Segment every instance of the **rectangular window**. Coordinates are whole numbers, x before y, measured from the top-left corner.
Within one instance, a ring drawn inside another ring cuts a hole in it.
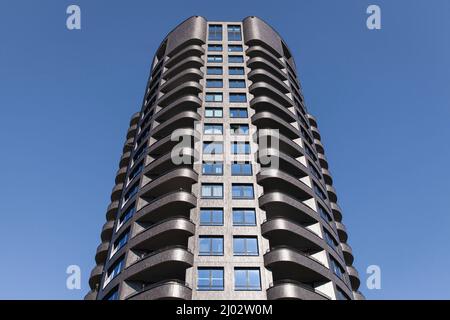
[[[313,188],[316,195],[320,198],[325,201],[326,200],[326,196],[325,194],[319,186],[315,183],[313,183]]]
[[[230,134],[233,135],[248,135],[249,131],[249,126],[246,124],[230,124]]]
[[[205,97],[205,101],[208,102],[221,102],[223,101],[223,97],[222,93],[207,93]]]
[[[246,108],[230,108],[230,117],[233,118],[248,118],[248,112]]]
[[[242,237],[238,236],[240,237],[234,237],[233,240],[233,252],[235,256],[253,256],[258,255],[258,248],[257,237]]]
[[[241,29],[239,25],[229,25],[227,26],[228,34],[228,40],[231,41],[240,41],[242,40],[241,33]]]
[[[220,79],[207,79],[206,82],[206,87],[209,88],[222,88],[223,86],[223,81]]]
[[[313,152],[312,151],[308,146],[305,146],[305,150],[306,154],[310,156],[314,161],[317,161],[317,159]]]
[[[240,209],[235,208],[237,209],[233,209],[233,225],[236,226],[255,226],[256,224],[256,214],[254,209],[244,209],[238,208]]]
[[[332,218],[331,217],[328,213],[323,207],[319,205],[318,207],[319,213],[323,220],[327,221],[328,222],[332,222]]]
[[[128,178],[128,182],[130,182],[137,176],[142,172],[144,166],[143,161],[140,163],[133,169]]]
[[[223,209],[219,208],[202,208],[200,211],[200,225],[219,226],[223,225]]]
[[[209,44],[208,47],[208,51],[216,52],[220,52],[224,50],[223,49],[222,45],[218,44]]]
[[[127,243],[129,236],[129,227],[128,230],[123,233],[114,243],[111,251],[110,256],[111,257],[118,251]]]
[[[203,145],[203,154],[212,155],[223,154],[223,143],[221,142],[204,142]]]
[[[204,134],[215,135],[222,135],[223,133],[223,125],[221,124],[205,124],[204,127]]]
[[[134,214],[136,211],[134,202],[121,216],[119,219],[119,222],[116,230],[119,230],[121,226],[127,222]]]
[[[223,175],[223,163],[221,162],[204,162],[202,166],[202,174],[205,175]]]
[[[344,270],[340,267],[339,263],[333,258],[330,255],[331,269],[333,270],[334,274],[338,276],[339,278],[343,279]]]
[[[321,177],[317,169],[310,163],[309,162],[310,171],[316,179],[321,180]]]
[[[251,184],[232,184],[232,198],[235,199],[252,199],[254,198],[254,194],[253,185]]]
[[[247,101],[245,93],[230,93],[229,96],[229,102],[232,103],[245,103]]]
[[[228,58],[228,62],[231,63],[243,63],[244,61],[244,60],[243,56],[239,55],[229,55]]]
[[[242,67],[229,67],[229,75],[242,75],[246,74],[244,72],[244,68]]]
[[[119,294],[118,287],[115,288],[115,289],[111,291],[108,295],[107,295],[101,300],[119,300]]]
[[[228,52],[242,52],[243,50],[243,49],[242,45],[228,45]]]
[[[205,118],[222,118],[223,116],[223,112],[222,108],[217,108],[205,107]]]
[[[248,176],[252,175],[252,165],[249,163],[232,163],[231,166],[231,170],[232,176]]]
[[[197,288],[199,290],[224,290],[224,272],[223,268],[198,268],[197,279],[198,277]]]
[[[258,268],[235,268],[234,273],[235,287],[234,285],[235,290],[261,290],[260,272]]]
[[[223,74],[223,70],[222,67],[207,67],[207,75],[221,75]]]
[[[234,79],[230,79],[229,82],[229,88],[244,88],[246,87],[245,80]]]
[[[207,58],[207,62],[212,63],[221,63],[223,62],[223,58],[222,55],[208,55]]]
[[[336,294],[337,292],[336,296],[337,300],[349,300],[348,296],[343,292],[340,288],[336,287]]]
[[[131,187],[129,189],[124,196],[123,202],[125,203],[131,198],[135,195],[136,195],[139,189],[139,184],[138,182]]]
[[[328,231],[324,229],[324,233],[325,239],[328,245],[334,249],[336,249],[338,245],[337,241],[334,238]]]
[[[104,287],[122,271],[124,265],[124,261],[125,261],[124,257],[122,257],[114,263],[108,270],[105,276],[105,278],[103,286]]]
[[[209,25],[209,33],[208,40],[215,41],[221,41],[222,39],[222,26],[220,25]]]
[[[250,154],[250,144],[247,142],[232,142],[231,145],[231,153],[234,154]]]
[[[200,236],[199,239],[199,255],[203,255],[214,256],[223,255],[223,237],[215,236],[214,237],[208,236]]]
[[[221,184],[202,184],[201,189],[201,194],[202,198],[215,199],[222,199],[223,197],[223,185]]]

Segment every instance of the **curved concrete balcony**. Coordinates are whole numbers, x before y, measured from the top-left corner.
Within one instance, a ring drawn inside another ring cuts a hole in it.
[[[301,151],[302,147],[291,139],[276,131],[271,129],[260,129],[257,134],[254,134],[254,139],[266,139],[267,142],[275,141],[278,140],[279,146],[280,151],[290,155],[295,158],[302,156],[303,152]]]
[[[252,84],[249,88],[249,92],[255,96],[256,97],[265,96],[269,97],[285,107],[288,108],[294,105],[293,101],[285,94],[266,82],[257,82]]]
[[[161,122],[167,120],[183,111],[194,111],[201,107],[202,101],[198,96],[194,95],[187,95],[189,96],[184,96],[165,107],[157,112],[154,117],[156,121]]]
[[[320,153],[324,154],[324,149],[323,145],[320,140],[316,139],[314,139],[314,144],[316,149],[318,153]]]
[[[192,193],[185,191],[175,191],[170,193],[162,195],[161,197],[155,199],[151,202],[145,206],[136,213],[136,221],[147,222],[154,223],[162,220],[167,217],[171,215],[182,215],[189,218],[190,209],[196,207],[197,203],[197,199]]]
[[[284,106],[279,103],[273,99],[269,97],[264,96],[260,96],[252,99],[248,105],[257,112],[265,111],[273,113],[285,121],[290,123],[296,121],[296,115]]]
[[[127,298],[129,300],[192,300],[192,289],[185,283],[181,281],[177,280],[168,280],[154,284],[145,287],[139,292],[134,294]]]
[[[335,188],[333,186],[326,184],[326,190],[328,194],[329,198],[331,202],[337,202],[337,194]]]
[[[166,136],[176,130],[180,128],[194,127],[195,121],[200,121],[201,117],[197,112],[191,111],[185,111],[180,113],[168,120],[164,122],[153,128],[151,135],[156,138],[161,138]]]
[[[129,139],[135,136],[135,135],[137,131],[138,125],[136,124],[132,124],[134,125],[130,126],[127,132],[127,136],[126,134],[127,139]]]
[[[253,124],[257,126],[259,130],[260,129],[278,129],[280,133],[286,136],[291,139],[296,139],[300,137],[299,130],[297,129],[289,123],[280,118],[274,114],[265,110],[264,112],[259,112],[253,115],[251,119]]]
[[[102,242],[97,248],[95,258],[96,263],[99,264],[104,264],[106,261],[107,256],[110,242]]]
[[[103,272],[104,265],[96,265],[91,272],[89,279],[89,285],[92,290],[94,290],[99,284],[100,283]]]
[[[113,187],[111,195],[111,201],[118,201],[120,198],[124,187],[123,183],[118,183],[120,184],[117,184]]]
[[[117,213],[119,209],[119,201],[115,201],[111,202],[107,209],[106,216],[106,220],[108,221],[115,220]]]
[[[172,68],[170,67],[174,66],[185,59],[193,56],[200,57],[206,51],[200,45],[194,44],[183,48],[181,51],[177,52],[170,57],[169,58],[164,65],[168,68]]]
[[[138,234],[130,240],[129,244],[131,249],[154,250],[166,246],[181,245],[185,243],[187,244],[187,238],[195,234],[195,224],[190,220],[182,216],[174,216],[151,225],[146,229]]]
[[[315,117],[310,114],[307,114],[307,117],[311,126],[313,126],[317,128],[318,127],[317,125],[317,121]]]
[[[158,99],[157,104],[163,107],[165,107],[169,105],[175,101],[183,96],[192,95],[197,95],[201,92],[203,91],[203,87],[198,82],[192,81],[187,81],[189,82],[185,82],[177,87],[173,90],[168,92]]]
[[[247,62],[247,66],[251,69],[263,69],[271,73],[276,76],[282,81],[284,81],[288,79],[287,74],[280,70],[280,68],[276,66],[264,58],[262,57],[256,57],[249,59]]]
[[[198,180],[198,175],[193,169],[189,168],[182,167],[170,171],[160,176],[154,180],[142,187],[141,192],[141,197],[145,199],[146,198],[154,199],[155,198],[176,190],[189,190],[192,184],[196,183]]]
[[[179,74],[184,71],[184,70],[193,68],[196,69],[200,69],[204,64],[204,60],[199,57],[193,56],[189,56],[176,64],[167,69],[162,75],[163,79],[167,80]]]
[[[98,292],[96,291],[91,290],[85,295],[84,300],[96,300]]]
[[[300,223],[313,223],[318,221],[317,213],[297,199],[281,192],[270,192],[266,193],[259,197],[258,201],[261,208],[266,211],[266,215],[268,219],[270,219],[281,216],[285,217],[290,220]]]
[[[359,291],[353,291],[354,300],[365,300],[365,296]]]
[[[348,244],[344,243],[341,242],[339,245],[343,253],[344,258],[345,262],[347,265],[351,265],[353,263],[354,259],[354,258],[351,247]]]
[[[267,50],[263,47],[258,45],[254,45],[252,46],[251,46],[247,49],[246,54],[251,58],[257,57],[261,57],[273,64],[276,68],[281,69],[285,67],[282,61],[279,59],[272,53]]]
[[[127,152],[122,155],[119,163],[119,167],[127,167],[129,163],[131,155],[131,152]]]
[[[141,113],[139,112],[137,112],[133,114],[130,120],[130,121],[129,125],[131,126],[138,123],[139,122]]]
[[[160,92],[167,93],[172,90],[173,90],[183,84],[190,81],[194,82],[198,82],[204,76],[203,72],[196,68],[189,68],[177,74],[168,80],[160,86]]]
[[[182,278],[185,274],[185,270],[193,265],[194,256],[187,248],[179,246],[174,246],[161,249],[150,253],[144,256],[139,260],[135,262],[125,269],[123,279],[130,281],[149,281],[147,280],[160,281],[169,278]]]
[[[165,154],[171,151],[175,145],[179,144],[183,139],[187,139],[192,142],[192,146],[195,142],[200,140],[200,136],[199,132],[193,129],[189,128],[184,128],[176,130],[177,136],[173,138],[173,133],[169,134],[163,138],[152,144],[150,146],[148,150],[148,154],[153,155],[158,155]]]
[[[332,202],[330,203],[334,218],[337,222],[341,222],[342,220],[342,212],[338,204],[334,202]]]
[[[321,238],[305,227],[295,222],[284,217],[273,217],[261,224],[261,232],[264,237],[270,240],[271,246],[288,246],[300,250],[306,250],[319,251],[323,250],[324,244]]]
[[[267,291],[267,296],[268,300],[329,300],[330,298],[314,290],[311,286],[298,282],[290,280],[276,281]]]
[[[263,186],[266,194],[271,191],[279,192],[283,192],[296,198],[302,201],[312,198],[313,194],[311,188],[296,178],[287,173],[277,169],[263,169],[256,175],[257,183]]]
[[[322,168],[328,169],[329,167],[328,168],[328,163],[326,158],[323,154],[319,153],[318,153],[317,157]]]
[[[121,167],[116,173],[115,183],[117,184],[124,183],[126,177],[127,171],[127,167]]]
[[[339,240],[342,242],[347,242],[348,238],[347,230],[346,229],[345,225],[340,222],[335,221],[337,222],[335,222],[337,232],[338,234]]]
[[[186,164],[192,164],[200,158],[199,153],[191,148],[177,148],[169,152],[153,161],[147,165],[144,171],[144,174],[160,175],[173,169],[180,166],[182,164],[174,163],[172,158],[175,156],[181,161],[183,158]]]
[[[326,282],[330,281],[329,274],[329,270],[319,262],[313,258],[301,252],[289,247],[277,247],[272,249],[264,255],[264,263],[267,269],[271,270],[275,281],[279,279],[291,279],[296,281],[309,283],[320,282]]]
[[[128,138],[124,144],[123,151],[123,153],[125,153],[129,151],[131,152],[133,150],[134,142],[134,137],[130,137],[132,138]]]
[[[326,184],[331,185],[333,184],[333,180],[330,172],[326,169],[322,168],[321,171],[324,178]]]
[[[278,161],[278,165],[279,169],[285,172],[288,172],[296,176],[300,176],[304,177],[309,175],[309,171],[307,167],[305,167],[302,163],[288,155],[282,152],[272,148],[264,149],[259,150],[257,154],[255,154],[257,161],[271,159],[271,161]]]
[[[322,139],[321,138],[321,137],[320,133],[316,127],[312,126],[311,125],[310,129],[314,138],[318,140]]]
[[[103,242],[108,241],[111,239],[112,234],[114,226],[115,221],[113,220],[109,220],[111,221],[108,221],[103,225],[101,233],[101,239]]]
[[[254,69],[248,73],[248,79],[252,81],[254,83],[258,82],[262,82],[267,83],[281,92],[285,94],[290,92],[290,88],[282,81],[277,77],[273,76],[273,74],[263,69]]]
[[[348,266],[350,265],[346,266],[347,272],[350,280],[351,286],[353,291],[355,291],[359,288],[360,284],[360,282],[359,275],[356,269],[352,266]]]

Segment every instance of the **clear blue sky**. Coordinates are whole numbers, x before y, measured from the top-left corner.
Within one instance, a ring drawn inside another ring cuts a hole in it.
[[[39,1],[5,0],[0,3],[0,164],[2,180],[0,187],[1,239],[0,298],[79,299],[88,291],[87,279],[94,264],[94,258],[130,115],[139,110],[153,53],[168,31],[190,15],[202,15],[211,20],[240,20],[249,15],[259,16],[275,27],[288,43],[295,57],[309,110],[317,118],[349,234],[349,243],[353,248],[365,295],[373,299],[410,298],[450,298],[450,230],[449,193],[450,168],[450,2],[446,0],[420,1],[240,1],[159,1],[157,7],[150,6],[150,1]],[[74,2],[82,8],[82,31],[68,31],[65,26],[66,7]],[[82,267],[82,290],[68,291],[65,286],[65,269],[71,263]],[[382,290],[372,291],[365,288],[365,268],[373,263],[382,268]],[[367,5],[380,4],[382,11],[382,31],[369,31],[365,26]]]

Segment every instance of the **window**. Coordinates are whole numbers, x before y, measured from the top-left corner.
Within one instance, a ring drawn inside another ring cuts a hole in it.
[[[231,135],[248,135],[249,131],[249,126],[246,124],[230,124],[230,131]]]
[[[235,268],[234,273],[235,286],[235,290],[261,290],[260,277],[260,273],[259,269],[255,268]]]
[[[221,124],[205,124],[204,127],[204,134],[216,135],[220,135],[223,134],[223,125]]]
[[[212,256],[223,255],[223,237],[200,236],[199,239],[199,255],[205,255]]]
[[[223,209],[219,208],[214,209],[214,208],[204,208],[200,210],[200,225],[218,226],[223,225]]]
[[[205,97],[205,101],[208,102],[221,102],[223,101],[223,97],[222,93],[207,93]]]
[[[229,67],[229,75],[244,75],[244,68],[242,67]]]
[[[111,266],[108,270],[106,274],[103,287],[104,287],[121,272],[124,265],[124,257],[122,257]]]
[[[197,287],[198,290],[224,290],[224,272],[223,268],[198,268],[198,272],[197,276],[198,280]]]
[[[110,257],[111,257],[118,251],[127,243],[129,236],[129,229],[126,231],[114,242],[113,247],[111,251]]]
[[[228,45],[228,52],[242,52],[243,50],[243,49],[242,45]]]
[[[310,156],[314,161],[317,161],[317,159],[313,152],[312,151],[308,146],[305,146],[305,150],[306,154]]]
[[[147,141],[145,144],[141,146],[138,150],[136,150],[133,157],[133,161],[135,161],[146,151],[147,145]]]
[[[220,52],[224,50],[223,49],[222,45],[218,44],[209,44],[208,47],[208,51],[216,52]]]
[[[253,185],[251,184],[233,184],[232,187],[232,198],[235,199],[252,199],[254,198],[254,194]]]
[[[222,55],[208,55],[207,58],[207,62],[212,63],[221,63],[223,62],[223,58]]]
[[[326,196],[325,194],[319,186],[315,183],[313,183],[313,188],[316,195],[323,200],[326,200]]]
[[[324,233],[325,239],[328,245],[334,249],[336,249],[338,245],[337,241],[336,241],[330,233],[326,230],[324,230]]]
[[[233,225],[236,226],[255,226],[256,224],[256,214],[254,209],[233,209]]]
[[[344,270],[340,267],[339,263],[333,258],[330,255],[331,269],[333,270],[334,274],[338,276],[339,278],[343,279]]]
[[[203,154],[213,155],[218,154],[222,154],[223,152],[223,143],[221,142],[204,142],[203,145]]]
[[[234,237],[233,240],[233,252],[235,256],[240,256],[244,255],[247,256],[251,256],[258,255],[258,250],[257,237]]]
[[[207,74],[210,75],[221,75],[223,74],[222,67],[207,67]]]
[[[223,112],[222,108],[217,108],[205,107],[205,118],[222,118],[223,116]]]
[[[121,226],[127,222],[134,214],[136,211],[134,202],[122,215],[119,219],[119,224],[118,222],[117,230],[119,230]]]
[[[232,163],[231,166],[231,172],[233,176],[248,176],[252,175],[252,165],[249,163]]]
[[[123,202],[125,203],[137,193],[139,189],[139,183],[135,183],[126,193],[124,196]]]
[[[202,184],[201,189],[201,194],[202,198],[218,199],[222,199],[223,197],[223,185],[221,184]]]
[[[243,63],[244,61],[244,60],[243,56],[239,55],[231,55],[229,56],[228,57],[228,62],[231,63]]]
[[[134,168],[131,173],[129,177],[128,178],[129,183],[131,181],[142,172],[143,166],[144,168],[143,162],[140,163]]]
[[[246,94],[244,93],[230,93],[229,96],[229,102],[232,103],[245,103],[247,101],[246,98]]]
[[[310,171],[314,176],[315,177],[319,180],[321,179],[321,177],[317,169],[310,163],[309,162]]]
[[[229,88],[245,88],[245,80],[241,80],[231,79],[229,81]]]
[[[248,112],[246,108],[230,108],[230,117],[233,118],[248,118]]]
[[[222,39],[222,26],[220,25],[209,25],[209,33],[208,40],[217,41],[221,41]]]
[[[109,294],[105,296],[102,300],[119,300],[119,294],[118,287],[116,288],[109,293]]]
[[[336,287],[336,299],[339,300],[349,300],[348,296],[338,287]]]
[[[331,217],[322,206],[319,205],[318,207],[319,213],[322,218],[323,219],[328,222],[332,222],[332,218]]]
[[[223,163],[221,162],[209,162],[211,163],[205,162],[202,166],[202,171],[203,175],[223,175]]]
[[[231,41],[240,41],[242,40],[241,33],[241,29],[239,25],[228,25],[227,29],[228,31],[228,40]]]
[[[206,82],[206,87],[209,88],[222,88],[223,86],[223,81],[220,79],[207,79]]]
[[[247,142],[232,142],[231,145],[231,153],[234,154],[250,154],[250,144]]]

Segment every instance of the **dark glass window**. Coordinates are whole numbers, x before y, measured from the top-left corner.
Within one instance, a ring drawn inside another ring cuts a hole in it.
[[[219,52],[223,51],[223,49],[222,45],[218,44],[209,44],[208,47],[208,51]]]
[[[322,218],[323,219],[328,222],[332,222],[332,218],[331,217],[328,213],[323,207],[319,205],[318,207],[319,213]]]
[[[229,67],[229,75],[242,75],[246,74],[244,72],[244,68],[242,67]]]
[[[223,62],[223,58],[222,55],[208,55],[207,57],[207,61],[210,63],[221,63]]]
[[[209,25],[209,33],[208,40],[217,41],[221,41],[222,39],[222,26],[220,25]]]
[[[246,108],[230,108],[230,117],[233,118],[247,118],[248,116],[248,112]]]
[[[231,41],[240,41],[242,40],[241,33],[241,27],[238,25],[228,25],[227,29],[228,31],[228,40]]]
[[[315,183],[313,183],[313,188],[316,195],[323,200],[326,200],[326,196],[325,194],[319,186]]]
[[[344,271],[343,269],[335,259],[330,256],[331,268],[333,270],[334,274],[336,274],[339,278],[343,279]]]
[[[219,208],[202,208],[200,211],[200,225],[211,225],[216,226],[223,225],[223,209]]]
[[[243,56],[239,55],[229,55],[228,58],[228,62],[231,63],[243,63],[244,61],[244,60]]]
[[[232,187],[232,198],[235,199],[252,199],[254,198],[254,194],[253,185],[251,184],[233,184]]]
[[[235,79],[230,79],[229,82],[229,88],[244,88],[246,87],[245,80]]]
[[[254,209],[243,209],[239,208],[239,209],[235,208],[234,210],[233,208],[233,225],[236,226],[255,226],[256,224],[256,214]]]
[[[109,256],[112,256],[124,246],[127,242],[129,238],[129,228],[126,232],[125,230],[124,233],[114,242],[113,247],[111,251],[111,255]]]
[[[248,176],[252,175],[252,165],[249,163],[242,163],[236,162],[231,164],[231,172],[233,176]]]
[[[243,103],[247,101],[245,93],[230,93],[229,96],[229,102],[232,103]]]
[[[131,198],[138,192],[139,188],[139,183],[136,183],[130,188],[129,189],[124,196],[123,202],[125,203],[126,202]]]
[[[242,45],[228,45],[228,51],[231,52],[242,52],[243,50],[243,49]]]
[[[334,249],[336,249],[338,245],[337,241],[334,238],[327,230],[324,230],[324,236],[326,241],[328,245]]]
[[[233,135],[248,135],[249,131],[249,126],[246,124],[230,124],[230,134]]]
[[[206,87],[209,88],[222,88],[223,86],[223,81],[220,79],[207,79],[206,82]]]
[[[117,230],[133,216],[136,211],[134,202],[122,215],[119,219],[119,223],[117,227]]]
[[[124,257],[122,257],[114,263],[108,270],[106,274],[104,283],[104,287],[121,272],[124,266]]]
[[[223,70],[222,67],[207,67],[207,74],[210,75],[221,75],[223,74]]]
[[[203,175],[223,175],[223,163],[221,162],[204,162],[202,166],[202,171]]]

